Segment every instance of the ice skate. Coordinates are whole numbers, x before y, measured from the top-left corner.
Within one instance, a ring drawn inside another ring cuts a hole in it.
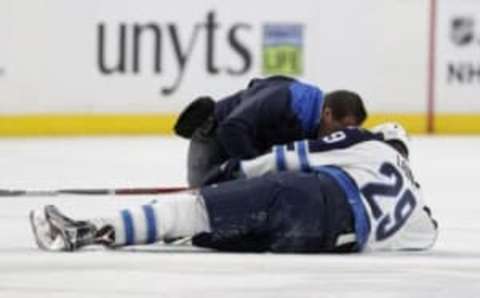
[[[86,245],[99,244],[108,245],[113,242],[113,229],[109,226],[105,226],[99,229],[93,224],[87,221],[75,221],[62,214],[55,206],[50,205],[38,210],[34,210],[30,212],[30,220],[35,239],[37,244],[41,249],[49,251],[74,251]]]

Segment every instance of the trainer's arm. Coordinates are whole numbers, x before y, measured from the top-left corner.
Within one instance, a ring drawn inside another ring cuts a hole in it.
[[[277,123],[284,121],[286,109],[289,107],[287,97],[283,98],[282,97],[276,98],[278,95],[278,90],[267,88],[257,91],[254,97],[247,99],[239,106],[225,119],[219,125],[217,131],[218,138],[228,154],[230,158],[249,159],[264,153],[259,151],[258,144],[263,142],[261,133],[271,128]]]

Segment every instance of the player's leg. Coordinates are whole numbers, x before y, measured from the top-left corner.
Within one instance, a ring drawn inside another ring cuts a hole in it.
[[[314,174],[294,173],[278,173],[248,180],[228,182],[212,187],[203,188],[201,192],[205,202],[210,219],[211,233],[204,233],[193,237],[193,244],[200,246],[232,251],[308,252],[337,251],[337,237],[346,233],[352,233],[353,217],[351,210],[341,189],[329,177],[320,177]]]
[[[37,243],[41,249],[71,251],[86,245],[97,244],[104,244],[114,247],[139,244],[146,244],[169,238],[189,237],[202,232],[210,232],[208,217],[202,199],[196,195],[184,194],[182,195],[174,195],[170,198],[163,198],[152,204],[148,204],[134,208],[122,210],[113,214],[109,217],[93,219],[86,221],[77,221],[64,216],[56,207],[48,206],[41,210],[32,211],[30,218]]]
[[[291,173],[280,173],[273,175],[246,180],[239,180],[203,188],[200,196],[186,195],[169,199],[163,198],[156,203],[118,212],[110,217],[89,221],[74,221],[49,208],[32,213],[31,219],[34,232],[40,247],[51,250],[74,250],[87,244],[104,244],[119,246],[149,243],[167,238],[194,236],[193,244],[223,250],[250,251],[301,252],[330,251],[334,249],[339,235],[352,232],[352,212],[341,190],[331,181],[313,174]]]
[[[276,252],[352,252],[355,248],[354,220],[352,211],[344,191],[332,177],[322,174],[298,174],[293,173],[285,175],[283,190],[271,212],[272,224],[271,228],[277,232],[270,250]]]

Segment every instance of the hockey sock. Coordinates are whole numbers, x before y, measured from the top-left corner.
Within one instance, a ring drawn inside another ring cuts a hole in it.
[[[210,227],[209,220],[203,199],[201,197],[189,194],[178,194],[168,198],[162,198],[156,202],[144,205],[140,207],[122,210],[114,216],[109,218],[102,218],[91,221],[100,229],[106,226],[111,226],[114,231],[114,240],[111,246],[121,246],[151,243],[165,239],[173,239],[183,237],[189,237],[201,232],[210,232]]]

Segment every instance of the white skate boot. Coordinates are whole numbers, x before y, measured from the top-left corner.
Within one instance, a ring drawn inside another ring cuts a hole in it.
[[[74,251],[84,246],[93,244],[112,245],[114,237],[114,232],[112,226],[105,226],[98,229],[93,223],[86,221],[76,221],[64,215],[54,205],[50,205],[38,210],[34,210],[30,212],[30,221],[36,242],[41,249],[49,251]]]

